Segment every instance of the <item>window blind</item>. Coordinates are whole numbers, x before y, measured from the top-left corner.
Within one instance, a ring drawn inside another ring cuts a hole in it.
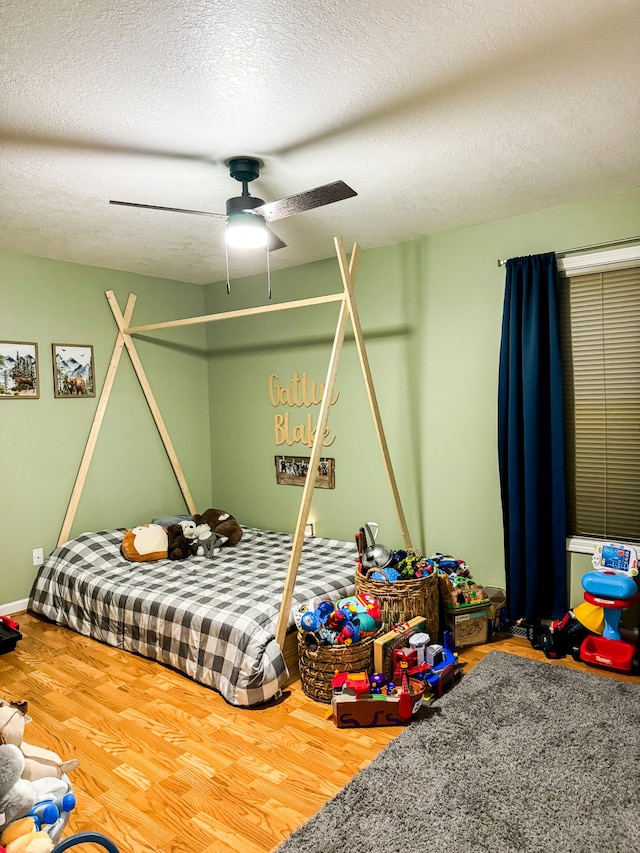
[[[564,387],[566,478],[568,535],[632,542],[640,542],[640,265],[629,268],[568,276],[561,279],[561,335]]]

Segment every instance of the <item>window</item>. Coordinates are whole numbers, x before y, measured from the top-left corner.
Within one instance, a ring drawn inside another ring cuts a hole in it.
[[[565,269],[565,275],[561,277],[561,337],[564,383],[567,511],[568,535],[572,537],[627,542],[640,542],[640,262],[634,265],[577,274]]]

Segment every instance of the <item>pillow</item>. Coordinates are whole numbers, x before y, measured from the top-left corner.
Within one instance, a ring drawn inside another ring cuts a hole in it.
[[[129,530],[125,530],[121,551],[126,560],[137,562],[150,561],[168,558],[168,539],[167,530],[162,526],[153,523],[139,526]]]
[[[192,521],[192,515],[165,515],[167,516],[162,516],[152,519],[151,524],[159,525],[163,527],[167,528],[174,524],[178,524],[182,521]]]

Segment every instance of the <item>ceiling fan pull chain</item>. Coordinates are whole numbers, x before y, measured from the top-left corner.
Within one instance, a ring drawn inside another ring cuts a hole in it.
[[[265,249],[266,247],[266,253],[267,275],[267,285],[268,299],[270,300],[272,295],[271,288],[270,265],[269,249],[268,240]]]
[[[226,286],[227,294],[230,295],[230,289],[229,268],[228,247],[225,239],[224,243],[225,245],[225,255],[226,277]]]

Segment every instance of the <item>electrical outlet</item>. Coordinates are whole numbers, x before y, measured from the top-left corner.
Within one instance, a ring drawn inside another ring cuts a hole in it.
[[[41,566],[44,562],[44,556],[42,548],[38,548],[33,550],[32,554],[33,556],[33,566]]]

